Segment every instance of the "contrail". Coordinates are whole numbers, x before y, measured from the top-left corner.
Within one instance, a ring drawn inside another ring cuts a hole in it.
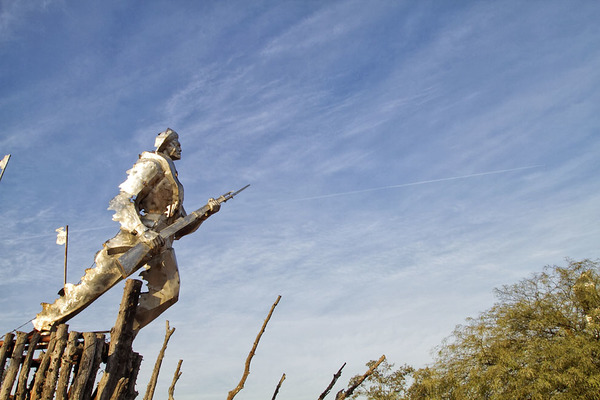
[[[288,200],[288,202],[294,202],[319,199],[328,198],[353,194],[363,193],[388,189],[406,187],[441,182],[464,179],[475,177],[497,174],[505,173],[522,170],[544,167],[544,165],[535,165],[529,166],[508,169],[491,171],[466,175],[421,181],[402,184],[379,187],[331,194]]]

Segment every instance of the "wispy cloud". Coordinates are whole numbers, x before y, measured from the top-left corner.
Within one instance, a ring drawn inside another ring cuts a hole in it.
[[[53,300],[62,281],[62,253],[54,241],[54,228],[69,223],[73,237],[69,280],[76,282],[104,242],[118,229],[106,207],[140,151],[151,149],[155,134],[169,126],[180,133],[184,157],[177,164],[185,190],[187,210],[202,206],[208,197],[252,183],[251,188],[225,206],[193,235],[175,243],[182,280],[180,302],[162,315],[178,328],[164,364],[171,368],[183,356],[189,368],[178,384],[179,398],[196,399],[199,381],[203,398],[220,398],[238,381],[241,365],[269,306],[280,293],[283,299],[253,365],[251,381],[241,396],[268,395],[285,369],[290,399],[318,395],[344,361],[348,362],[345,377],[364,371],[364,363],[385,353],[392,362],[422,365],[432,360],[428,351],[458,323],[493,303],[492,287],[513,281],[565,257],[593,257],[598,239],[598,145],[595,139],[600,56],[596,50],[600,9],[591,3],[575,8],[551,1],[542,9],[531,3],[486,3],[450,5],[342,2],[244,5],[240,2],[174,6],[155,2],[142,9],[121,4],[2,3],[2,77],[8,84],[0,99],[4,128],[0,147],[13,154],[10,168],[0,184],[3,230],[0,246],[5,330],[14,328],[39,311],[39,302]],[[73,329],[99,329],[112,325],[122,288],[116,287],[72,321]],[[150,360],[161,345],[164,325],[157,320],[136,337],[136,348]],[[203,360],[212,360],[211,369],[199,368]],[[201,343],[190,351],[188,343]]]

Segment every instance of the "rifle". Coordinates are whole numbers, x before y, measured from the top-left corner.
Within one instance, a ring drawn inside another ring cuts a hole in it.
[[[150,245],[144,242],[140,242],[127,251],[117,259],[118,264],[121,269],[121,273],[124,279],[131,274],[145,262],[153,249]],[[175,235],[204,217],[211,209],[210,204],[206,205],[192,212],[186,216],[178,218],[175,222],[160,231],[159,236],[166,240]],[[215,199],[220,205],[232,198],[250,186],[249,184],[235,192],[229,192]]]

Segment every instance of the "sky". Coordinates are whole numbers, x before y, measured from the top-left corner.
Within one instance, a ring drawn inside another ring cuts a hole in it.
[[[0,0],[0,156],[12,154],[0,184],[0,331],[28,330],[41,302],[52,302],[62,285],[64,248],[55,244],[57,227],[69,225],[68,281],[76,284],[100,247],[120,229],[106,208],[140,152],[153,149],[155,135],[169,127],[179,132],[183,153],[176,165],[185,188],[185,209],[199,209],[211,197],[251,184],[192,234],[175,243],[181,279],[180,301],[138,334],[133,349],[144,356],[137,387],[142,396],[164,337],[166,319],[175,330],[167,350],[155,396],[165,398],[179,358],[184,360],[174,396],[179,400],[221,399],[238,384],[249,350],[273,302],[282,296],[257,349],[245,387],[235,399],[270,398],[283,372],[287,375],[277,399],[317,398],[343,363],[347,364],[334,392],[344,388],[352,376],[366,371],[365,363],[385,354],[390,363],[420,367],[433,363],[436,349],[458,324],[494,305],[494,288],[517,282],[549,265],[564,265],[567,259],[599,259],[600,213],[600,3],[592,1],[271,1],[108,1]],[[115,321],[123,289],[121,283],[68,323],[73,331],[109,330]]]

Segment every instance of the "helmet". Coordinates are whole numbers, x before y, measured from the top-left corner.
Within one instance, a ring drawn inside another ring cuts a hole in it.
[[[156,151],[158,152],[164,150],[171,140],[176,139],[178,139],[178,133],[169,128],[167,128],[166,131],[159,133],[155,140],[155,142],[154,146],[156,147]]]

